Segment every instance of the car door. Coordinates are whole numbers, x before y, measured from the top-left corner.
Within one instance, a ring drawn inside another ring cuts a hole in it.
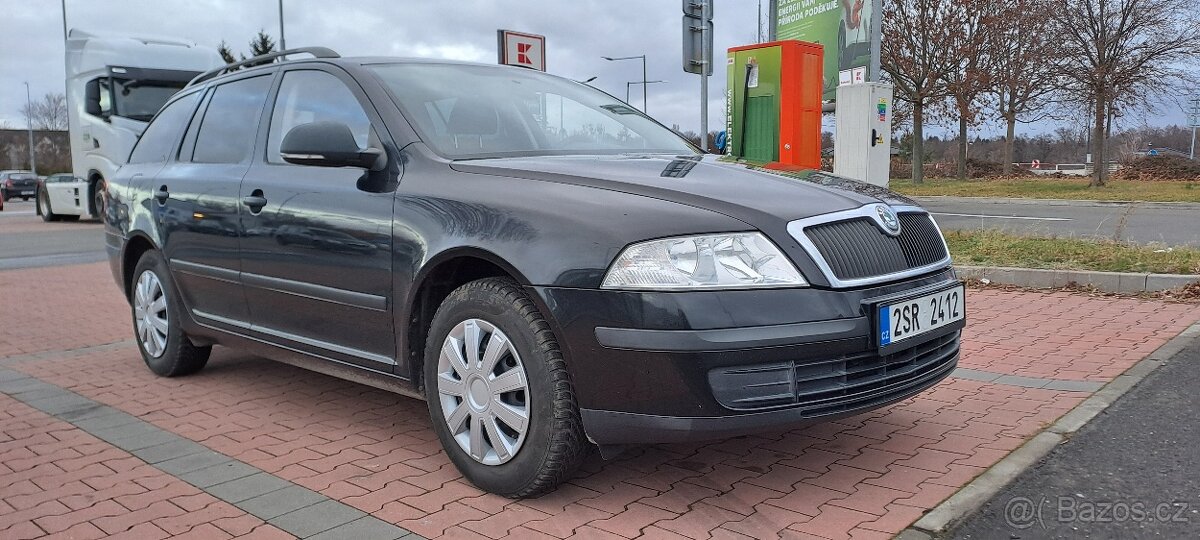
[[[370,172],[356,168],[333,168],[288,164],[280,157],[280,143],[289,130],[298,125],[322,121],[335,121],[348,125],[360,147],[385,147],[377,134],[384,133],[380,119],[358,84],[343,71],[335,67],[299,66],[282,74],[276,91],[263,150],[242,182],[242,280],[255,331],[266,340],[322,357],[390,372],[395,365],[396,349],[391,305],[393,298],[391,267],[393,192],[373,188],[388,171]],[[394,186],[393,177],[383,183]]]
[[[240,216],[239,186],[250,165],[262,110],[271,87],[273,73],[265,73],[221,83],[208,90],[200,107],[185,132],[178,154],[155,178],[150,189],[155,194],[158,219],[164,240],[163,249],[186,305],[198,322],[209,326],[242,332],[248,331],[250,318],[240,281]]]

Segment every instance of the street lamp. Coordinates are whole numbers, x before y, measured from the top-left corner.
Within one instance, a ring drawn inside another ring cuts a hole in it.
[[[668,81],[662,80],[656,80],[652,81],[631,81],[626,83],[627,86],[626,91],[626,97],[625,101],[628,105],[630,98],[630,87],[633,85],[641,84],[645,89],[645,85],[659,83],[665,83]],[[645,113],[647,108],[647,104],[645,101],[643,104],[643,112]],[[645,92],[644,94],[644,100],[645,98]]]
[[[27,118],[29,154],[31,172],[36,173],[36,167],[34,147],[34,139],[32,127],[32,114],[33,110],[31,104],[29,84],[26,80],[25,84],[27,96],[26,114]]]
[[[284,17],[283,0],[279,0],[278,3],[280,35],[279,48],[280,51],[286,50],[286,43],[284,33]]]
[[[642,83],[647,82],[646,55],[642,55],[619,57],[601,57],[604,59],[610,61],[615,61],[639,59],[642,61],[643,73]],[[643,111],[645,114],[646,110],[647,92],[645,83],[643,85]],[[628,99],[626,101],[628,104]]]

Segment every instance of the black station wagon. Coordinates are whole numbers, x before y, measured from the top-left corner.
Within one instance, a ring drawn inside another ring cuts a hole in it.
[[[593,445],[609,457],[626,445],[717,438],[796,426],[863,412],[912,396],[945,378],[956,366],[965,314],[963,286],[953,273],[945,241],[928,213],[894,192],[815,171],[784,176],[707,156],[670,130],[621,101],[584,84],[523,68],[424,60],[340,57],[328,49],[311,48],[251,59],[256,63],[302,52],[315,57],[201,75],[162,108],[106,190],[106,236],[113,274],[131,302],[138,346],[151,371],[168,377],[201,370],[216,343],[428,401],[434,428],[451,459],[469,480],[486,490],[512,497],[537,496],[567,479]]]

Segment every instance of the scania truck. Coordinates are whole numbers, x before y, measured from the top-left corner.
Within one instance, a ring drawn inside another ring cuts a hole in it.
[[[71,28],[66,44],[67,104],[73,172],[74,177],[67,181],[43,182],[37,195],[37,213],[48,221],[64,216],[99,217],[103,210],[103,191],[105,182],[127,159],[131,149],[150,120],[168,99],[200,73],[225,64],[215,48],[202,47],[193,42],[174,38],[103,35]]]

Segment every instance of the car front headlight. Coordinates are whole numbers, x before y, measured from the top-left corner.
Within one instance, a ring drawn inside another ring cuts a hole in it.
[[[763,234],[756,232],[713,234],[668,238],[637,243],[626,248],[608,270],[601,287],[607,289],[668,290],[723,289],[808,286],[807,282],[787,257]]]

